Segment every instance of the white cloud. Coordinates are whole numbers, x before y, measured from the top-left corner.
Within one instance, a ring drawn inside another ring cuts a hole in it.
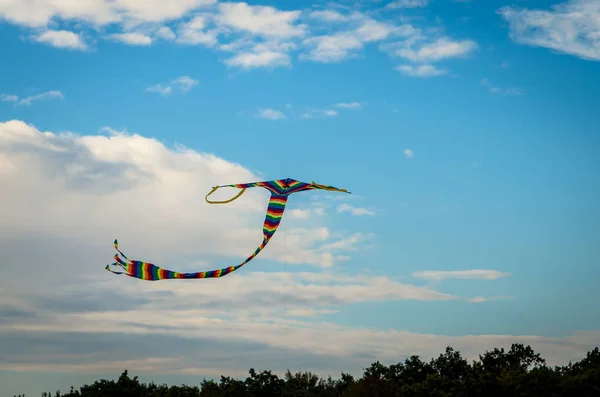
[[[208,190],[214,185],[257,180],[257,176],[236,164],[229,163],[212,155],[200,154],[188,149],[170,150],[155,140],[135,135],[127,135],[108,129],[109,136],[95,135],[84,136],[43,133],[19,120],[0,123],[0,146],[6,163],[18,172],[1,173],[0,185],[11,187],[11,194],[2,196],[1,225],[16,236],[22,233],[49,233],[57,238],[82,239],[86,241],[110,241],[118,237],[125,252],[136,253],[148,261],[155,257],[158,264],[166,260],[161,254],[166,246],[182,255],[227,255],[233,263],[250,254],[261,240],[266,199],[264,189],[251,189],[241,199],[227,206],[201,205]],[[334,266],[337,248],[327,248],[326,244],[344,240],[343,236],[331,237],[329,230],[319,225],[317,216],[298,228],[289,220],[282,233],[278,232],[266,250],[260,254],[262,258],[281,258],[290,263],[303,263],[321,267]],[[281,234],[285,235],[287,246],[285,250],[276,243]],[[42,202],[36,204],[30,195],[36,195]],[[93,260],[103,263],[111,258],[104,257]],[[126,196],[144,198],[140,200],[127,200]],[[219,193],[226,196],[232,192]]]
[[[53,91],[49,91],[33,95],[18,100],[18,97],[14,95],[7,95],[5,100],[4,96],[2,100],[13,101],[18,101],[15,105],[30,106],[32,102],[37,101],[43,100],[58,99],[64,99],[64,96],[61,91],[55,90],[51,90]]]
[[[176,38],[176,34],[168,27],[166,26],[162,26],[156,31],[156,35],[160,38],[167,40],[173,40]]]
[[[269,37],[281,37],[285,38],[302,36],[306,34],[306,26],[294,24],[300,16],[300,11],[280,11],[273,7],[269,6],[251,6],[244,2],[231,3],[220,3],[219,8],[220,12],[216,17],[217,22],[221,25],[236,30],[248,32],[254,35]]]
[[[9,94],[0,94],[0,100],[6,102],[14,102],[18,101],[18,96]]]
[[[140,33],[133,32],[125,33],[112,34],[108,36],[115,40],[126,44],[140,46],[148,46],[152,44],[152,38],[147,35]]]
[[[211,30],[208,29],[208,18],[203,15],[198,15],[188,22],[184,22],[179,25],[178,32],[178,36],[176,39],[177,43],[192,45],[203,45],[209,47],[216,45],[218,41],[217,38],[218,31],[213,29]]]
[[[335,11],[319,11],[320,20],[327,14],[327,18],[343,18],[347,23],[344,29],[329,34],[319,35],[315,35],[307,38],[303,41],[303,45],[308,51],[301,54],[299,58],[325,63],[338,62],[347,59],[358,57],[358,51],[363,49],[365,44],[384,40],[393,35],[398,34],[401,30],[392,23],[377,21],[363,14],[356,12],[349,15],[342,15]]]
[[[123,0],[115,1],[103,0],[69,1],[36,0],[34,4],[20,0],[3,0],[0,4],[0,16],[13,23],[31,27],[43,27],[49,25],[53,19],[60,19],[74,21],[78,20],[101,26],[113,23],[128,23],[159,22],[178,19],[195,9],[202,8],[215,4],[217,0],[183,0],[166,2],[161,0],[149,0],[145,1],[133,0]]]
[[[409,43],[406,47],[397,49],[395,53],[399,56],[413,62],[436,62],[445,59],[465,56],[472,52],[478,48],[477,44],[471,40],[460,40],[456,41],[445,37],[442,37],[426,44],[417,45],[418,49],[413,49],[412,43]]]
[[[177,78],[171,82],[173,85],[178,86],[180,90],[188,92],[193,87],[197,85],[198,85],[198,81],[191,78],[192,77],[186,76],[182,76]]]
[[[572,0],[553,5],[550,10],[534,10],[509,6],[502,7],[497,11],[509,24],[509,34],[512,40],[521,44],[548,48],[560,53],[572,55],[587,60],[600,61],[600,3],[596,0]]]
[[[438,68],[433,65],[427,64],[417,66],[411,65],[400,65],[396,67],[396,70],[407,76],[416,77],[431,77],[443,75],[448,74],[447,70]]]
[[[393,38],[405,38],[400,44],[402,56],[413,58],[432,58],[412,48],[415,43],[431,39],[423,31],[408,24],[399,24],[396,17],[385,19],[381,13],[371,13],[367,14],[346,8],[326,9],[303,13],[299,10],[281,10],[271,6],[251,5],[244,2],[227,2],[219,3],[215,0],[182,0],[177,2],[126,0],[113,1],[105,0],[91,0],[83,2],[36,0],[35,13],[22,0],[4,0],[0,5],[0,17],[4,16],[11,23],[31,28],[46,28],[51,25],[77,23],[76,27],[90,35],[109,29],[119,32],[101,35],[102,38],[137,46],[151,46],[156,38],[179,44],[205,46],[234,54],[219,60],[229,67],[244,69],[290,67],[293,53],[298,51],[299,59],[327,63],[360,57],[366,45],[377,42],[384,43]],[[37,36],[36,40],[63,48],[88,49],[81,35],[73,32],[48,30]]]
[[[520,96],[525,94],[525,92],[522,88],[516,87],[501,88],[493,85],[488,79],[484,78],[480,81],[482,85],[488,87],[491,93],[496,94],[509,95]]]
[[[173,80],[166,84],[158,84],[146,88],[144,92],[152,92],[159,93],[165,95],[172,93],[174,87],[184,92],[190,91],[193,87],[199,84],[198,81],[188,76],[182,76]]]
[[[351,214],[359,216],[364,215],[375,215],[375,212],[372,211],[365,208],[361,208],[352,206],[347,204],[342,204],[338,206],[337,211],[340,212],[350,212]]]
[[[412,277],[431,280],[458,279],[477,279],[492,280],[504,277],[510,276],[510,274],[492,270],[472,269],[474,270],[445,271],[422,271],[413,273]]]
[[[427,6],[429,2],[429,0],[397,0],[389,3],[386,7],[394,9],[399,8],[422,8]]]
[[[318,36],[309,38],[304,41],[305,46],[311,47],[310,52],[301,56],[301,58],[324,63],[337,62],[352,57],[356,56],[354,50],[363,49],[363,43],[359,38],[352,34],[346,33],[338,33],[340,34]]]
[[[53,47],[65,49],[84,50],[88,48],[86,44],[80,35],[70,31],[64,30],[46,30],[40,34],[35,37],[35,41],[53,46]]]
[[[405,149],[403,152],[403,153],[407,159],[408,157],[409,159],[414,157],[414,153],[413,150],[409,149]]]
[[[165,95],[169,94],[172,92],[172,88],[170,85],[156,84],[156,85],[149,87],[145,88],[145,92],[154,92],[159,93]]]
[[[349,102],[345,103],[337,103],[332,106],[340,108],[345,109],[358,109],[362,108],[363,104],[359,102]]]
[[[290,56],[284,52],[270,51],[262,51],[260,52],[242,52],[226,60],[225,63],[229,66],[241,67],[243,69],[250,69],[264,67],[268,67],[289,66],[291,63]]]
[[[510,296],[504,297],[483,297],[479,296],[477,297],[476,297],[469,299],[469,302],[474,303],[480,303],[498,300],[513,299],[513,297],[508,297]]]
[[[334,10],[318,10],[310,13],[310,17],[312,18],[329,22],[339,22],[346,21],[352,17],[348,15],[344,15]]]
[[[270,108],[265,108],[263,109],[259,109],[258,116],[259,118],[271,120],[282,120],[286,118],[282,111]]]
[[[318,117],[335,117],[339,115],[339,112],[335,110],[330,109],[326,109],[308,108],[303,111],[303,113],[301,113],[300,118],[305,119],[310,119]]]
[[[356,30],[357,36],[364,42],[370,42],[379,41],[385,39],[389,36],[396,31],[396,28],[391,24],[381,22],[370,19],[366,19]]]

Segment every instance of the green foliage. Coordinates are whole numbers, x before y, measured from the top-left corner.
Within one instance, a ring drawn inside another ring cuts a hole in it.
[[[543,358],[529,346],[514,343],[508,351],[496,348],[483,354],[470,364],[459,352],[449,347],[438,357],[426,362],[416,356],[412,356],[399,363],[387,366],[377,361],[364,370],[362,378],[356,379],[351,375],[342,373],[340,379],[324,378],[307,371],[293,374],[288,370],[282,379],[267,369],[257,373],[253,367],[249,371],[249,376],[244,380],[221,376],[220,381],[203,379],[199,386],[172,386],[140,383],[137,377],[130,378],[126,369],[116,381],[100,380],[76,390],[72,387],[68,393],[54,392],[43,392],[41,397],[318,397],[546,397],[600,397],[600,352],[598,347],[588,353],[581,361],[560,367],[549,367]]]

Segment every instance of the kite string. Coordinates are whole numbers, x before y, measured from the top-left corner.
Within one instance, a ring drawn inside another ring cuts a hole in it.
[[[285,354],[286,370],[289,370],[288,366],[287,335],[287,317],[288,295],[288,287],[286,283],[284,294],[284,336]],[[284,230],[284,252],[288,253],[287,248],[287,230]],[[284,273],[287,278],[287,262],[284,258]]]

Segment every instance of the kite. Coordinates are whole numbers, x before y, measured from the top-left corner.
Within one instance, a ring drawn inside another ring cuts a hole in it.
[[[287,178],[279,180],[216,186],[206,195],[205,200],[210,204],[224,204],[232,202],[241,196],[248,188],[257,187],[262,187],[270,191],[271,195],[268,205],[263,226],[263,240],[261,245],[246,259],[238,265],[215,270],[187,273],[182,273],[164,269],[148,262],[128,259],[118,248],[118,242],[115,238],[114,245],[117,252],[113,258],[117,261],[111,265],[123,268],[126,272],[113,271],[108,264],[105,269],[115,274],[124,274],[131,277],[149,281],[155,281],[169,279],[193,279],[220,278],[237,270],[253,259],[263,250],[275,233],[281,221],[289,195],[302,191],[313,190],[322,190],[349,193],[347,190],[315,183],[306,183]],[[207,198],[219,189],[226,187],[232,187],[242,189],[238,194],[229,200],[221,201],[212,201]],[[123,259],[119,258],[120,253]]]

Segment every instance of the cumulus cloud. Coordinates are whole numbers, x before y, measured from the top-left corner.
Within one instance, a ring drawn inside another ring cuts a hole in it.
[[[340,34],[319,36],[309,38],[304,41],[304,45],[312,48],[307,54],[302,55],[303,59],[307,59],[324,63],[337,62],[357,55],[352,51],[364,48],[363,47],[363,42],[353,34],[341,33]]]
[[[473,269],[471,270],[443,271],[422,271],[413,273],[412,277],[431,280],[458,279],[473,279],[494,280],[503,277],[511,276],[510,274],[501,272],[494,270]]]
[[[0,3],[0,16],[13,23],[31,27],[45,27],[54,19],[59,20],[80,20],[94,25],[103,26],[115,23],[141,23],[158,22],[177,19],[196,9],[201,9],[216,3],[216,0],[184,0],[173,2],[166,2],[159,0],[150,0],[141,2],[136,0],[122,0],[118,1],[96,0],[81,2],[39,0],[35,2],[35,7],[32,8],[31,3],[18,0],[5,0]]]
[[[414,157],[414,153],[413,150],[409,149],[405,149],[403,152],[404,156],[409,159]]]
[[[80,34],[65,30],[47,30],[34,37],[35,41],[49,45],[57,48],[77,50],[86,50],[88,47]]]
[[[108,136],[100,135],[78,136],[70,134],[43,133],[17,119],[0,124],[0,137],[4,153],[2,186],[11,186],[11,195],[2,195],[4,207],[0,212],[3,226],[14,232],[43,233],[74,238],[113,240],[118,233],[126,251],[135,252],[146,246],[151,256],[167,244],[174,244],[173,248],[199,255],[205,253],[219,254],[224,252],[231,257],[244,258],[262,238],[261,226],[264,215],[266,192],[252,191],[226,208],[200,205],[208,187],[222,184],[223,180],[238,181],[252,181],[260,178],[239,165],[226,162],[212,155],[202,155],[187,149],[170,150],[155,140],[106,129]],[[275,258],[289,254],[289,262],[310,264],[321,267],[334,265],[336,252],[320,247],[335,241],[328,229],[318,224],[289,224],[287,231],[288,252],[278,250],[275,243],[262,254],[263,258]],[[22,199],[34,194],[44,198],[44,205],[37,205],[35,211],[29,210],[32,198]],[[141,222],[117,227],[123,220],[140,217]],[[126,196],[144,198],[139,200],[126,200]],[[46,219],[40,225],[37,219]]]
[[[214,0],[184,0],[175,2],[123,0],[118,1],[96,0],[80,3],[36,0],[35,12],[31,12],[28,3],[18,0],[5,0],[0,5],[0,16],[11,23],[28,28],[35,33],[34,39],[57,47],[84,50],[90,47],[83,39],[84,33],[92,44],[101,30],[100,38],[135,46],[149,46],[159,39],[184,45],[202,46],[233,54],[219,59],[230,68],[246,69],[290,67],[294,51],[301,60],[328,63],[361,57],[366,46],[378,43],[400,47],[399,56],[431,62],[469,52],[474,44],[470,40],[454,41],[447,37],[440,37],[430,29],[421,29],[400,21],[396,16],[383,13],[366,13],[348,8],[328,8],[305,12],[301,10],[283,10],[269,5],[251,5],[245,2],[218,2]],[[387,11],[395,12],[394,7],[418,7],[426,5],[426,0],[395,1]],[[75,27],[77,31],[49,29],[50,27],[63,26]],[[446,53],[446,55],[431,55],[434,53]],[[440,48],[431,50],[432,44]]]
[[[306,26],[295,24],[300,16],[300,11],[280,11],[273,7],[257,5],[251,6],[244,2],[219,3],[219,7],[220,13],[215,17],[218,23],[228,28],[241,31],[245,31],[254,35],[269,37],[290,37],[303,36],[306,32]]]
[[[497,11],[509,24],[509,35],[511,39],[518,43],[531,46],[544,47],[560,53],[572,55],[587,60],[600,61],[600,3],[596,0],[571,0],[558,4],[552,5],[549,10],[531,9],[508,6],[502,7]]]
[[[180,23],[178,30],[178,35],[176,38],[176,42],[189,45],[201,45],[209,47],[216,45],[218,41],[217,38],[219,32],[215,29],[208,29],[210,18],[204,15],[197,15],[189,21]]]

